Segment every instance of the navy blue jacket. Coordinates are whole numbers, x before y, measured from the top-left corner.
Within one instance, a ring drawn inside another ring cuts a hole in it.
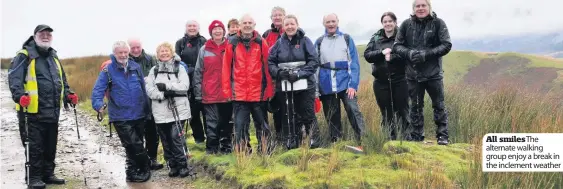
[[[278,74],[281,69],[278,64],[282,63],[304,61],[307,63],[303,66],[301,66],[298,72],[299,79],[307,79],[308,89],[312,89],[316,87],[315,73],[319,65],[318,56],[314,45],[310,39],[305,36],[305,32],[299,28],[293,38],[289,40],[288,36],[284,33],[281,38],[277,40],[275,44],[271,47],[268,60],[269,66],[269,71],[273,79],[276,79],[276,91],[281,91],[281,81],[278,77]]]
[[[108,109],[110,122],[119,121],[125,121],[142,119],[146,119],[150,118],[150,110],[148,98],[145,88],[144,89],[145,84],[143,71],[139,64],[130,59],[129,60],[127,66],[127,73],[123,72],[126,70],[116,61],[115,55],[110,55],[112,62],[105,67],[100,73],[93,89],[91,97],[92,108],[97,111],[102,107],[104,103],[103,100],[105,92],[108,86],[108,72],[112,82],[109,98]],[[107,68],[107,74],[105,71]]]

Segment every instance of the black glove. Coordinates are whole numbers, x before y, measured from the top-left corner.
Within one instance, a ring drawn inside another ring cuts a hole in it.
[[[418,64],[423,62],[423,58],[424,57],[420,56],[420,52],[416,50],[413,50],[409,51],[409,61],[413,63],[414,64]]]
[[[278,72],[278,76],[279,80],[288,80],[290,75],[289,71],[287,70],[281,70]]]
[[[166,84],[162,83],[156,83],[156,85],[159,91],[166,91]]]
[[[291,72],[289,76],[288,81],[292,83],[297,81],[299,79],[298,74],[297,72]]]
[[[170,98],[175,97],[175,92],[173,91],[164,91],[164,98]]]

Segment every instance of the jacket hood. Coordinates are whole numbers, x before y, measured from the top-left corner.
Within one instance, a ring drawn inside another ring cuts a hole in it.
[[[23,43],[22,48],[22,49],[26,49],[28,52],[28,56],[31,58],[35,58],[39,57],[39,53],[37,49],[37,46],[34,40],[34,38],[35,37],[31,36]],[[50,54],[54,56],[56,56],[56,50],[51,47],[49,49]]]
[[[274,23],[271,23],[271,31],[274,32],[283,33],[284,31],[282,26],[280,29],[279,29],[275,27]]]
[[[205,49],[214,49],[212,50],[219,49],[225,49],[227,44],[228,44],[228,39],[224,37],[223,39],[223,43],[219,44],[217,44],[211,39],[206,41],[205,45]]]
[[[378,39],[385,38],[390,38],[386,36],[384,28],[382,28],[378,30],[372,37],[377,37]],[[394,39],[397,34],[397,33],[399,29],[397,26],[394,28],[393,35],[390,39]]]
[[[252,35],[253,33],[253,35],[251,39],[251,40],[255,40],[254,39],[261,36],[258,32],[259,31],[253,30]],[[238,34],[237,32],[237,37],[241,38],[242,36],[242,30],[239,30]]]
[[[296,35],[295,33],[295,38],[300,39],[302,39],[305,35],[304,29],[303,31],[301,28],[297,28]],[[282,38],[288,39],[288,37],[286,33],[284,32],[282,36]]]
[[[428,16],[421,20],[425,21],[425,20],[437,18],[437,15],[433,10]],[[411,19],[416,20],[418,20],[415,14],[411,14],[410,17],[411,15]]]

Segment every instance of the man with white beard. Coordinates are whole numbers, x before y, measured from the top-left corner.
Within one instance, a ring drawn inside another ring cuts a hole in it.
[[[126,153],[126,182],[144,182],[150,179],[151,174],[150,169],[149,158],[143,144],[144,128],[146,119],[150,119],[151,113],[148,96],[146,91],[143,70],[139,64],[129,58],[130,50],[130,46],[124,41],[119,41],[114,43],[113,48],[113,54],[110,55],[111,63],[105,66],[99,75],[93,88],[91,96],[92,108],[101,114],[105,111],[106,107],[103,100],[110,78],[112,82],[111,89],[108,94],[109,103],[107,105],[109,121],[113,123],[119,138]]]
[[[78,97],[70,90],[62,64],[60,63],[55,50],[51,46],[53,29],[46,25],[38,25],[34,31],[34,35],[29,37],[24,43],[21,49],[13,59],[9,71],[9,86],[13,99],[16,104],[16,110],[18,115],[20,135],[24,148],[28,140],[29,154],[28,160],[29,166],[29,173],[26,169],[26,181],[29,188],[45,188],[45,184],[64,184],[66,180],[55,177],[54,173],[60,110],[63,105],[67,108],[69,103],[76,105],[78,101]]]

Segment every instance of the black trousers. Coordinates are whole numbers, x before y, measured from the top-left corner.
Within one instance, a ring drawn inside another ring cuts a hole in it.
[[[203,104],[206,117],[206,134],[207,138],[206,143],[206,151],[216,153],[220,150],[223,152],[232,152],[232,147],[231,143],[234,126],[229,123],[232,117],[233,108],[231,103],[215,103],[213,104]]]
[[[159,137],[154,120],[154,118],[150,119],[152,120],[147,120],[145,126],[145,132],[144,130],[145,138],[145,145],[147,152],[148,155],[151,160],[156,160],[157,156],[157,152],[159,143]]]
[[[206,137],[205,132],[205,128],[206,117],[204,111],[203,104],[195,100],[195,95],[193,94],[193,90],[189,91],[189,93],[191,93],[189,100],[190,106],[191,118],[190,122],[190,126],[192,129],[192,134],[196,142],[201,142],[205,141]]]
[[[143,145],[143,140],[145,123],[145,119],[143,118],[138,120],[124,121],[118,121],[112,122],[119,137],[122,145],[125,149],[126,156],[127,170],[141,169],[145,168],[149,166],[149,159],[146,150]]]
[[[169,167],[173,168],[176,167],[178,168],[187,166],[187,148],[185,138],[181,133],[183,133],[183,128],[184,119],[179,123],[183,125],[178,125],[174,122],[161,124],[157,124],[159,134],[163,147],[164,157],[167,162]]]
[[[364,133],[365,127],[363,116],[359,109],[357,101],[357,97],[351,98],[353,99],[348,98],[348,95],[345,90],[344,90],[335,94],[326,95],[322,95],[319,97],[322,103],[324,115],[327,120],[331,137],[331,141],[335,141],[342,138],[341,110],[340,101],[344,104],[344,107],[347,113],[348,118],[355,133],[355,138],[357,142],[361,141],[361,137]]]
[[[314,109],[315,93],[315,88],[306,90],[290,92],[280,92],[280,101],[284,103],[281,105],[281,109],[282,137],[285,145],[290,149],[296,148],[301,144],[303,136],[311,136],[311,139],[317,141],[320,134]]]
[[[283,100],[285,93],[281,92],[276,92],[273,99],[271,100],[270,104],[275,111],[272,115],[274,123],[273,124],[275,129],[276,135],[276,139],[279,143],[283,141],[282,124],[283,117],[283,113],[281,110],[281,106],[285,105],[284,104]]]
[[[269,144],[269,137],[271,132],[266,120],[267,118],[267,106],[266,102],[248,102],[234,101],[233,104],[235,131],[235,140],[238,147],[241,148],[245,145],[249,148],[251,148],[249,134],[250,116],[251,114],[254,121],[255,130],[258,143],[258,151],[260,152],[262,149],[263,143],[262,145],[263,140],[267,141]],[[267,137],[263,139],[262,140],[262,136]],[[271,147],[268,144],[267,147]]]
[[[397,139],[397,132],[400,132],[404,140],[410,140],[410,133],[406,133],[409,126],[408,119],[408,102],[409,98],[408,93],[408,86],[406,80],[395,82],[391,84],[387,81],[381,81],[377,80],[373,82],[373,90],[375,95],[376,101],[380,109],[382,120],[381,125],[390,135],[391,140]]]
[[[28,119],[29,147],[30,179],[40,179],[54,174],[55,165],[56,150],[58,139],[58,123],[41,122],[36,120]],[[18,112],[20,138],[25,149],[26,133],[24,112]]]
[[[432,106],[434,115],[434,121],[437,127],[436,134],[436,138],[443,137],[448,138],[448,133],[447,112],[445,108],[444,97],[444,89],[443,82],[440,78],[440,80],[432,80],[421,82],[419,82],[408,80],[409,95],[411,100],[411,111],[410,116],[413,129],[411,136],[413,140],[420,141],[424,140],[424,119],[423,114],[424,100],[425,92],[428,92],[432,102]]]

